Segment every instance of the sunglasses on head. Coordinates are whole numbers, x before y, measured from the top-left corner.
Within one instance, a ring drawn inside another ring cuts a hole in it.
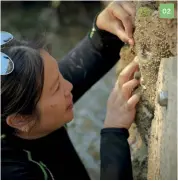
[[[11,73],[14,69],[14,64],[10,57],[4,53],[2,52],[0,52],[1,56],[0,70],[1,70],[0,74],[3,75],[7,75]],[[4,45],[9,42],[13,39],[13,35],[7,32],[3,31],[0,32],[1,36],[0,42],[1,42],[0,46]]]

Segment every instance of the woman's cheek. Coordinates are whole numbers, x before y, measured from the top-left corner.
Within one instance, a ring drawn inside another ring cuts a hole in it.
[[[65,97],[60,94],[59,94],[55,96],[52,101],[50,105],[50,107],[56,111],[58,112],[56,113],[60,113],[65,111],[66,104],[65,99]]]

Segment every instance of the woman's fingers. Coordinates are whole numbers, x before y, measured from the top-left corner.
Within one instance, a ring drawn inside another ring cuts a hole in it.
[[[119,78],[119,86],[120,88],[124,85],[123,84],[129,81],[133,75],[135,71],[137,71],[139,67],[138,63],[136,61],[132,61],[129,65],[128,64],[120,74],[118,80]]]
[[[120,3],[122,4],[121,5],[123,8],[124,9],[128,12],[128,14],[132,16],[132,18],[133,18],[135,17],[136,13],[136,8],[134,3],[125,1]],[[131,19],[133,20],[135,19],[133,19]]]
[[[115,102],[115,101],[117,98],[119,92],[118,87],[118,81],[117,81],[110,95],[109,100],[113,102]]]
[[[134,29],[134,23],[135,11],[135,7],[132,2],[128,2],[124,1],[125,2],[119,2],[115,1],[111,3],[98,15],[96,22],[96,24],[99,29],[107,31],[119,37],[123,42],[128,43],[131,45],[134,45],[133,33]]]
[[[116,33],[115,32],[116,36],[117,36],[124,42],[130,43],[129,42],[130,39],[129,39],[127,34],[126,33],[122,23],[120,20],[116,20],[118,21],[113,25],[115,25],[114,30]]]
[[[119,21],[120,19],[124,27],[124,29],[128,39],[129,41],[129,38],[132,38],[133,28],[133,19],[132,15],[133,13],[131,9],[133,8],[129,5],[129,3],[124,2],[122,6],[121,4],[123,3],[118,2],[120,3],[116,3],[114,4],[113,2],[113,14]],[[129,14],[130,13],[132,14]]]
[[[127,101],[131,96],[133,91],[139,84],[140,83],[139,80],[133,79],[129,81],[124,84],[123,83],[122,90],[122,94]]]
[[[126,106],[127,104],[127,108],[128,110],[132,110],[137,106],[135,105],[139,102],[140,98],[140,95],[136,94],[135,94],[127,101]]]
[[[134,45],[133,34],[134,30],[135,26],[134,28],[135,21],[136,9],[134,4],[130,2],[125,2],[123,3],[122,1],[121,5],[126,12],[128,12],[131,17],[132,22],[131,20],[128,24],[129,26],[125,29],[128,31],[126,31],[128,35],[129,39],[130,38],[128,42],[130,45]]]

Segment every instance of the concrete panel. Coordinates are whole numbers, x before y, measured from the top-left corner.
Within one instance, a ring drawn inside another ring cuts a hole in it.
[[[162,59],[159,70],[157,84],[157,94],[155,104],[155,116],[152,122],[150,141],[148,160],[148,179],[160,179],[164,180],[169,179],[177,179],[177,57],[166,58]],[[160,91],[168,91],[168,103],[167,107],[163,107],[159,105],[157,101],[158,97]]]

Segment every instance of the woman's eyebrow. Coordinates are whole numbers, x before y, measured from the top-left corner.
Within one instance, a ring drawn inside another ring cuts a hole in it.
[[[58,76],[53,83],[50,88],[50,90],[51,92],[59,80],[59,74]]]

